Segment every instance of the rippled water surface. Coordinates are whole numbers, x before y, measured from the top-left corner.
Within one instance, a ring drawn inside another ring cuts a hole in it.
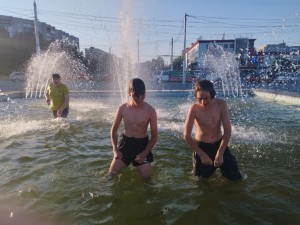
[[[71,94],[70,113],[68,119],[54,120],[43,99],[18,99],[13,101],[0,103],[0,223],[32,225],[45,224],[88,225],[99,224],[142,225],[176,224],[180,225],[199,224],[298,224],[300,217],[300,190],[299,159],[300,109],[296,106],[278,104],[255,98],[245,98],[227,99],[232,121],[233,131],[230,145],[233,153],[236,157],[244,179],[238,182],[229,182],[222,178],[218,170],[208,181],[199,181],[192,176],[191,150],[183,140],[182,136],[184,120],[188,109],[192,103],[192,94],[188,92],[149,92],[145,99],[156,108],[158,115],[159,138],[154,150],[153,176],[150,183],[143,183],[134,167],[129,167],[113,180],[106,182],[105,177],[112,158],[112,154],[109,133],[115,110],[120,103],[119,95],[110,93],[94,94]]]

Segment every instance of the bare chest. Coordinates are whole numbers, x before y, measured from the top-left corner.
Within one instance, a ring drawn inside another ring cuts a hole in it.
[[[198,125],[203,128],[209,128],[218,127],[220,124],[221,118],[221,114],[218,109],[213,109],[215,110],[199,110],[196,115],[196,118],[195,118]]]

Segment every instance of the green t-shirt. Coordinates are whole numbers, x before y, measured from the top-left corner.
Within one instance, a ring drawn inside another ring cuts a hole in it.
[[[47,93],[49,94],[51,101],[50,108],[53,110],[58,110],[63,104],[65,99],[65,95],[68,94],[69,94],[69,90],[67,86],[61,83],[60,85],[56,86],[52,83],[48,85],[47,89]],[[69,108],[69,106],[65,107],[68,108]]]

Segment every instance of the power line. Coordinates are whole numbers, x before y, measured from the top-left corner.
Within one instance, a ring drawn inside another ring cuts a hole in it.
[[[228,36],[237,37],[243,35],[254,37],[258,35],[282,35],[287,33],[295,36],[299,36],[299,19],[295,18],[270,19],[221,17],[194,16],[190,16],[191,18],[187,25],[188,31],[187,38],[189,42],[194,42],[199,35],[220,37],[224,33]],[[91,40],[95,37],[102,42],[108,40],[111,33],[116,34],[120,33],[120,27],[123,18],[103,16],[87,14],[42,10],[38,10],[39,17],[40,21],[43,20],[48,24],[52,24],[62,30],[66,30],[66,27],[72,29],[71,33],[75,31],[80,32],[81,36],[90,36]],[[139,33],[142,41],[140,44],[144,46],[158,45],[164,45],[170,41],[171,37],[175,37],[174,42],[176,48],[182,49],[181,45],[183,34],[184,21],[176,19],[141,19],[131,18],[131,34]],[[33,10],[29,10],[13,8],[2,8],[0,9],[14,15],[24,16],[33,20]],[[99,44],[94,46],[110,46],[113,44],[107,45]],[[95,43],[99,43],[93,39]],[[219,30],[222,29],[222,34]],[[132,41],[133,46],[135,41]]]
[[[33,9],[30,13],[32,14],[28,15],[25,14],[21,13],[20,13],[10,10],[2,8],[0,8],[0,10],[7,11],[5,12],[13,13],[17,15],[25,16],[27,18],[33,19]]]

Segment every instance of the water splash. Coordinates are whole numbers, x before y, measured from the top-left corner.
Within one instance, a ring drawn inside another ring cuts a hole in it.
[[[26,72],[27,84],[25,89],[26,93],[26,98],[39,98],[43,96],[45,88],[46,88],[48,83],[51,78],[51,74],[56,73],[60,74],[64,83],[70,84],[74,88],[78,87],[79,83],[76,83],[81,74],[85,74],[84,75],[88,74],[86,68],[80,61],[76,59],[72,56],[66,51],[62,49],[62,44],[66,43],[72,46],[72,43],[68,43],[68,40],[57,41],[58,40],[50,44],[49,48],[45,51],[38,55],[36,54],[32,56],[27,65]]]
[[[17,118],[7,118],[4,121],[0,122],[0,126],[2,127],[2,131],[0,133],[0,139],[8,139],[12,137],[24,136],[25,135],[29,133],[45,130],[47,126],[47,124],[45,124],[45,121],[31,120],[30,121],[26,120],[21,117]]]
[[[118,49],[113,49],[114,52],[121,52],[121,58],[114,58],[115,73],[116,80],[117,80],[122,102],[127,101],[128,99],[128,91],[129,81],[133,78],[138,76],[137,69],[135,65],[136,63],[135,58],[135,53],[132,49],[136,50],[136,46],[133,46],[132,41],[136,39],[132,35],[132,30],[131,32],[132,24],[132,8],[133,0],[125,0],[121,2],[120,19],[120,36],[118,42]]]
[[[206,79],[212,80],[213,82],[221,81],[223,92],[224,97],[237,97],[243,95],[242,90],[240,75],[238,64],[234,54],[230,52],[224,50],[223,47],[213,43],[208,46],[208,50],[206,54],[202,57],[200,59],[199,65],[203,66],[208,73]]]

